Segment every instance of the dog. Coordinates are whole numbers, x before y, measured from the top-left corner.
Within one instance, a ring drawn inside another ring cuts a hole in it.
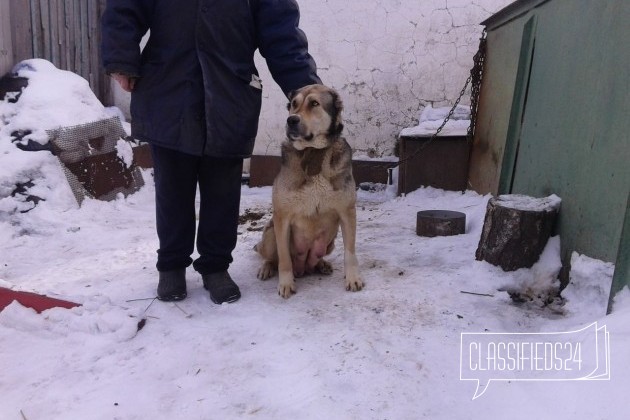
[[[332,252],[338,231],[341,226],[344,250],[345,289],[351,291],[360,291],[364,286],[359,274],[358,262],[355,252],[356,230],[356,189],[352,171],[352,150],[341,134],[343,127],[341,116],[343,105],[338,93],[329,87],[317,84],[306,86],[288,95],[289,101],[287,107],[289,114],[286,124],[286,138],[281,147],[281,169],[274,181],[272,189],[273,218],[264,228],[261,241],[254,248],[264,260],[257,277],[264,281],[279,272],[278,294],[286,299],[296,292],[295,278],[311,273],[332,274],[332,265],[322,258]]]

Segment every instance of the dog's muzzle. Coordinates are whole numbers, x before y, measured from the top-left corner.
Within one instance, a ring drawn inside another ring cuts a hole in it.
[[[297,115],[290,115],[287,119],[287,126],[290,128],[297,128],[299,125],[300,121],[300,117]]]
[[[307,135],[303,132],[301,124],[301,119],[299,115],[291,115],[287,118],[286,131],[287,137],[292,141],[296,140],[301,139],[309,141],[313,139],[313,134],[309,134]]]
[[[300,117],[297,115],[290,115],[287,119],[286,127],[286,131],[287,137],[291,140],[295,140],[301,136],[299,127],[300,123]]]

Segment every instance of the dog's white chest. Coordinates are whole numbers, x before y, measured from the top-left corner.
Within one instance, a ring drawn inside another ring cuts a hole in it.
[[[312,178],[298,189],[286,191],[280,196],[275,197],[282,202],[281,207],[294,214],[300,214],[307,217],[311,217],[321,213],[325,213],[335,208],[335,203],[340,202],[337,196],[340,192],[334,190],[329,180],[319,175]]]
[[[337,201],[334,197],[335,193],[329,181],[324,176],[316,176],[311,179],[311,181],[303,186],[300,190],[296,191],[296,198],[298,202],[296,205],[302,207],[309,214],[325,211],[330,208],[332,208],[331,204]]]

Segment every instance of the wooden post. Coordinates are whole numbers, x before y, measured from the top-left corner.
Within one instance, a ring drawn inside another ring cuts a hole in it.
[[[476,260],[484,260],[494,265],[500,266],[504,271],[511,271],[521,268],[529,268],[538,260],[552,232],[560,206],[561,200],[555,195],[543,198],[535,198],[523,195],[503,195],[489,199],[482,232],[476,255]]]

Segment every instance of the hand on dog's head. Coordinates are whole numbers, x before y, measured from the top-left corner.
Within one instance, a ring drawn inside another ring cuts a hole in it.
[[[341,114],[343,105],[338,93],[333,89],[319,84],[309,85],[289,93],[287,107],[289,114],[286,125],[286,134],[289,141],[294,148],[301,150],[310,147],[321,149],[331,146],[333,140],[339,137],[343,129]]]

